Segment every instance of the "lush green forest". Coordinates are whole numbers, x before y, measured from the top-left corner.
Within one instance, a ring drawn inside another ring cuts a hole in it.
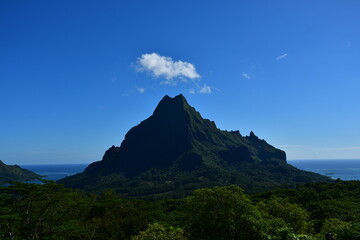
[[[46,181],[42,184],[36,184],[13,182],[9,185],[0,188],[0,239],[58,239],[85,240],[89,239],[174,240],[194,239],[205,240],[234,240],[238,239],[255,240],[311,240],[325,239],[325,234],[330,232],[339,240],[353,240],[360,239],[360,181],[344,181],[338,180],[333,183],[313,183],[299,186],[295,189],[280,189],[249,195],[245,194],[241,188],[235,185],[223,187],[207,188],[196,190],[190,196],[180,199],[166,199],[154,201],[148,201],[137,199],[121,199],[113,190],[107,190],[100,194],[88,194],[67,188],[53,182]]]

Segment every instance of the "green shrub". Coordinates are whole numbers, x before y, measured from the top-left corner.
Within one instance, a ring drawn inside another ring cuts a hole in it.
[[[179,228],[175,228],[171,227],[167,228],[157,223],[153,223],[155,224],[150,224],[146,230],[141,232],[137,235],[131,238],[133,240],[183,240],[187,240],[185,239],[183,230]]]

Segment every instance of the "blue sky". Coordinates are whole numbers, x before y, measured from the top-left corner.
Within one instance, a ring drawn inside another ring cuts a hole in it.
[[[360,13],[360,2],[344,0],[302,1],[140,1],[15,1],[0,1],[0,159],[9,164],[74,163],[89,163],[101,159],[105,151],[112,145],[120,145],[127,131],[151,115],[158,102],[166,94],[173,97],[181,92],[204,117],[215,121],[219,128],[227,130],[240,130],[241,134],[248,135],[251,130],[271,144],[286,151],[288,159],[360,159]]]

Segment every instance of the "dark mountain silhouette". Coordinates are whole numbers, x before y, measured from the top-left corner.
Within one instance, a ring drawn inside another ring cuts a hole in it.
[[[194,108],[189,105],[183,95],[179,95],[173,98],[166,96],[162,99],[151,116],[130,130],[119,147],[113,146],[105,152],[102,160],[89,165],[84,172],[61,180],[66,186],[81,188],[92,191],[110,187],[126,195],[138,195],[165,194],[172,196],[183,196],[195,188],[219,185],[237,184],[250,191],[263,190],[281,186],[293,186],[297,183],[301,183],[317,181],[330,181],[330,178],[317,174],[300,170],[286,163],[286,153],[270,145],[264,140],[259,139],[252,131],[249,136],[242,136],[239,131],[223,131],[217,128],[214,122],[203,118]]]
[[[3,184],[7,181],[27,181],[37,179],[41,178],[40,177],[40,176],[31,171],[22,168],[16,165],[7,165],[0,160],[0,184]]]

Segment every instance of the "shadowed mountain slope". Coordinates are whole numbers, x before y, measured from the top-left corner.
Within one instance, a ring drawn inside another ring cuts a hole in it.
[[[174,196],[183,196],[197,188],[220,185],[237,184],[246,189],[252,191],[262,190],[285,185],[293,186],[297,183],[301,183],[317,181],[331,181],[328,177],[300,170],[286,163],[286,153],[270,145],[265,141],[260,139],[252,132],[247,136],[242,136],[239,131],[223,131],[217,128],[214,122],[203,118],[194,108],[189,105],[182,94],[172,98],[165,96],[159,103],[152,116],[130,129],[120,147],[113,146],[105,152],[102,160],[89,165],[84,172],[61,180],[66,186],[80,188],[91,191],[95,191],[105,188],[113,188],[124,195],[139,196],[156,194]]]
[[[22,168],[16,165],[7,165],[0,160],[0,184],[2,184],[6,182],[7,181],[25,181],[32,180],[40,178],[40,176],[31,171]]]

